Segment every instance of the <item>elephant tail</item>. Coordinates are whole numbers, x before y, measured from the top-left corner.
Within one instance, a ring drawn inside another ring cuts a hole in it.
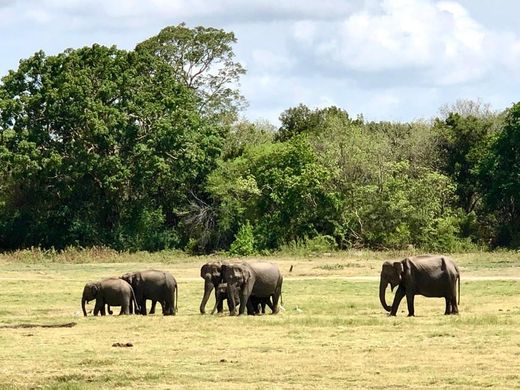
[[[178,310],[178,284],[176,284],[175,287],[175,311],[177,314]]]
[[[141,310],[141,309],[138,304],[135,294],[134,289],[131,287],[132,300],[135,308],[134,314],[139,314]]]
[[[458,300],[457,305],[460,305],[460,283],[461,285],[460,278],[460,273],[457,274],[458,290]]]

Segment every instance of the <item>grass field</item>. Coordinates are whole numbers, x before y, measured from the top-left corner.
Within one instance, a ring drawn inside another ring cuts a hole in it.
[[[200,315],[198,311],[203,287],[199,274],[200,267],[208,258],[187,257],[174,253],[144,254],[118,254],[107,251],[67,251],[62,254],[34,251],[0,255],[0,388],[96,389],[101,388],[238,388],[242,389],[293,388],[335,389],[442,388],[458,389],[479,388],[508,389],[520,387],[520,254],[515,252],[480,253],[453,255],[462,273],[460,316],[444,316],[444,300],[417,297],[415,318],[407,318],[404,300],[397,317],[388,317],[381,307],[378,298],[378,277],[382,261],[404,257],[402,253],[345,252],[318,257],[277,256],[263,259],[278,263],[284,275],[283,299],[285,311],[276,316],[239,317]],[[79,305],[84,282],[148,268],[169,269],[179,282],[179,313],[176,317],[150,316],[129,316],[83,317]],[[21,324],[58,325],[72,322],[77,325],[63,328],[20,327]],[[114,343],[129,343],[133,347],[113,347]],[[213,302],[211,298],[206,311],[211,311]]]

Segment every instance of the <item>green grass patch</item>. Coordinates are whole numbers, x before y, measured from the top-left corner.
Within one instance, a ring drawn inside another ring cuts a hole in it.
[[[359,257],[301,259],[292,257],[267,259],[279,263],[285,276],[283,292],[284,311],[276,316],[239,317],[199,315],[203,284],[198,271],[206,258],[185,258],[163,263],[153,254],[149,262],[80,262],[76,263],[50,262],[40,264],[12,261],[0,261],[0,326],[9,326],[0,329],[1,388],[89,389],[106,388],[287,388],[446,388],[512,388],[517,385],[520,368],[520,280],[481,280],[462,277],[460,316],[444,316],[444,299],[417,297],[415,303],[416,317],[406,318],[406,300],[402,302],[397,317],[389,317],[379,304],[377,278],[381,260],[378,253],[371,260],[364,254]],[[149,267],[169,270],[179,281],[179,313],[176,317],[150,316],[129,316],[83,317],[79,305],[84,282]],[[472,267],[473,261],[461,254],[461,267],[470,268],[473,276],[486,275],[490,268]],[[76,322],[74,327],[16,327],[20,324],[57,325]],[[356,263],[361,266],[330,269],[327,265]],[[133,343],[129,348],[112,347],[115,343]],[[366,276],[372,278],[351,280],[348,276]],[[387,302],[393,298],[388,290]],[[413,359],[397,358],[412,355]],[[211,297],[208,308],[214,305]]]

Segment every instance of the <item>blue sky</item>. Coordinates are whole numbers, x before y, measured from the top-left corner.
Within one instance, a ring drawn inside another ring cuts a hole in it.
[[[184,22],[191,27],[198,25],[211,26],[234,32],[238,40],[234,51],[247,70],[247,74],[242,78],[241,89],[250,106],[242,115],[252,121],[266,119],[275,124],[281,112],[300,103],[313,107],[335,105],[345,109],[353,116],[360,114],[371,120],[407,121],[434,117],[442,105],[454,103],[458,99],[481,100],[499,111],[520,100],[520,24],[515,19],[520,13],[520,2],[516,0],[485,1],[481,0],[438,1],[432,0],[356,0],[286,1],[194,0],[190,1],[170,0],[0,0],[0,76],[17,67],[20,60],[41,49],[50,55],[71,47],[75,48],[98,43],[130,50],[138,43],[158,33],[163,27]]]

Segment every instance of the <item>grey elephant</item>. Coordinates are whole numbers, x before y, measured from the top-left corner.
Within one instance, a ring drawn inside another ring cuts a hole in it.
[[[223,305],[223,301],[227,301],[229,311],[230,310],[231,311],[230,301],[228,299],[227,283],[220,283],[215,289],[215,295],[216,297],[215,304],[211,313],[213,315],[219,306],[222,307]],[[239,299],[238,294],[236,294],[234,299],[238,300]],[[218,312],[222,312],[222,309],[221,311]]]
[[[446,304],[445,314],[457,314],[460,297],[460,274],[455,262],[446,256],[423,255],[422,256],[408,257],[401,261],[393,262],[385,262],[382,266],[379,289],[380,301],[384,309],[389,312],[391,316],[395,316],[397,312],[399,305],[404,296],[406,296],[408,308],[408,316],[414,316],[414,299],[415,295],[422,295],[426,297],[440,297],[445,298]],[[398,285],[392,305],[388,307],[385,297],[386,288],[389,283],[392,290]],[[457,283],[458,285],[458,295],[457,292]]]
[[[140,310],[141,315],[146,315],[146,300],[152,300],[152,309],[150,313],[153,314],[155,310],[155,302],[161,303],[163,315],[175,315],[178,309],[178,286],[176,281],[171,272],[155,270],[144,271],[128,273],[121,276],[121,279],[125,280],[133,287]]]
[[[200,313],[205,315],[205,307],[208,301],[212,291],[215,290],[215,296],[216,308],[218,313],[223,313],[223,299],[219,299],[218,294],[218,287],[222,282],[222,266],[226,264],[231,264],[228,262],[224,262],[219,261],[215,262],[209,262],[201,266],[200,275],[204,280],[204,291],[200,306]]]
[[[121,306],[120,314],[131,314],[133,306],[139,309],[134,291],[131,285],[125,281],[118,278],[110,278],[95,282],[88,283],[84,286],[81,303],[84,316],[88,316],[85,307],[86,303],[95,299],[96,301],[93,314],[97,316],[98,314],[105,315],[105,305],[107,305],[110,312],[110,306]]]
[[[235,298],[238,291],[240,307],[239,308],[239,315],[245,314],[246,309],[250,312],[255,312],[250,299],[251,295],[261,299],[272,298],[272,313],[275,314],[279,312],[278,302],[282,293],[283,278],[277,265],[269,262],[244,262],[237,264],[226,264],[222,265],[222,276],[223,282],[227,283],[228,291],[228,301],[232,302],[230,314],[235,315],[236,302]]]
[[[251,304],[253,308],[254,312],[254,314],[265,314],[265,309],[267,305],[271,310],[271,311],[275,311],[270,297],[259,297],[252,295],[250,297]]]

